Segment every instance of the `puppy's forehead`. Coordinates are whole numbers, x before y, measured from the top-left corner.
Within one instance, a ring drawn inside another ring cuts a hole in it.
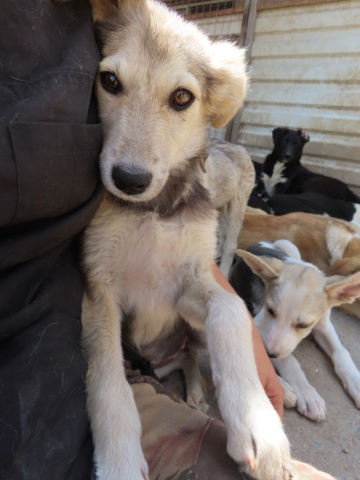
[[[167,60],[155,55],[149,56],[143,48],[140,54],[131,52],[125,49],[103,59],[100,64],[100,71],[110,71],[116,74],[119,79],[122,83],[127,93],[134,90],[139,94],[141,92],[151,94],[155,92],[166,96],[175,89],[180,87],[188,89],[194,93],[197,98],[205,97],[212,82],[210,77],[201,69],[196,64],[191,62],[181,54],[170,56]]]
[[[162,70],[165,65],[169,68],[173,67],[178,71],[182,70],[190,73],[201,81],[204,77],[207,81],[211,77],[210,70],[210,40],[195,26],[185,21],[175,13],[169,11],[160,5],[152,5],[151,9],[135,9],[127,14],[126,18],[112,19],[111,24],[106,23],[102,29],[105,40],[103,52],[103,57],[109,59],[115,65],[122,67],[126,66],[128,70],[136,69],[146,71],[153,74]],[[152,14],[152,9],[156,9],[156,15]]]
[[[311,264],[305,264],[305,265],[300,262],[286,264],[286,268],[283,269],[281,273],[280,281],[285,282],[291,282],[298,287],[304,286],[310,291],[314,291],[323,290],[325,283],[325,276],[315,267],[309,265]]]
[[[294,310],[298,309],[298,313],[305,312],[311,312],[316,316],[322,314],[327,305],[325,292],[324,294],[325,278],[316,268],[309,268],[294,264],[289,268],[283,269],[281,274],[272,293],[278,300],[280,304],[283,299],[291,304]]]
[[[285,138],[289,141],[296,141],[300,139],[300,134],[299,136],[298,132],[290,130],[285,136]]]

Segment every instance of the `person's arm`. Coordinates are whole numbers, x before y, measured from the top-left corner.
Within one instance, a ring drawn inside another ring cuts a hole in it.
[[[283,413],[284,391],[277,376],[268,356],[260,336],[253,320],[249,312],[252,323],[252,336],[256,363],[259,377],[267,395],[275,409],[278,413],[281,419],[283,418]],[[213,271],[215,280],[227,291],[236,295],[235,291],[222,274],[218,267],[214,264]]]

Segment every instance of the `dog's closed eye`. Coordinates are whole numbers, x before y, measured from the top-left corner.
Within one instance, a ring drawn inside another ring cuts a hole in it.
[[[306,324],[302,322],[300,322],[295,325],[295,329],[299,330],[302,329],[306,329],[310,327],[312,325],[310,324]]]
[[[274,312],[273,308],[269,307],[267,307],[267,310],[269,314],[273,317],[277,316],[276,315],[275,310]]]

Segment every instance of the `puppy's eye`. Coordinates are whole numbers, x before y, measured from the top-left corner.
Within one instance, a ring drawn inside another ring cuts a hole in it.
[[[298,323],[295,326],[296,329],[305,329],[309,327],[309,325],[304,323],[300,323],[302,322]]]
[[[267,310],[270,315],[274,317],[275,315],[275,314],[274,310],[270,307],[268,307]]]
[[[110,72],[102,72],[101,71],[100,76],[101,83],[104,89],[110,93],[115,94],[116,94],[122,91],[123,89],[121,82],[118,79],[114,73]]]
[[[173,92],[172,94],[169,101],[171,108],[172,108],[177,111],[183,110],[187,108],[191,105],[194,100],[194,95],[189,91],[185,89],[181,88],[180,88]]]

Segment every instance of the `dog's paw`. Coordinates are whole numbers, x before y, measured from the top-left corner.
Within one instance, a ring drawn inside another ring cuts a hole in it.
[[[290,409],[296,407],[297,401],[297,397],[291,385],[287,382],[281,377],[278,377],[281,384],[284,390],[284,404],[285,408]]]
[[[209,409],[209,405],[206,403],[204,393],[200,382],[196,382],[190,387],[188,387],[187,394],[186,402],[191,408],[195,408],[200,409],[203,413],[207,413]]]
[[[290,448],[288,440],[283,430],[280,418],[269,402],[255,402],[250,411],[244,416],[244,420],[241,424],[237,423],[239,429],[229,428],[227,449],[229,454],[240,466],[240,470],[245,472],[254,478],[260,480],[288,480],[290,476],[291,463]]]
[[[108,444],[106,453],[100,457],[96,455],[95,458],[97,478],[99,480],[148,480],[150,479],[148,466],[143,454],[140,442],[140,437],[137,435],[127,434],[124,440],[115,444]]]
[[[354,371],[351,376],[345,380],[343,380],[344,389],[349,395],[353,400],[357,408],[360,409],[360,372],[356,370],[357,371]]]
[[[298,412],[303,415],[307,418],[314,421],[321,421],[325,419],[326,413],[326,405],[324,400],[318,393],[315,388],[308,384],[307,388],[300,392],[297,396],[297,403],[296,407]]]
[[[149,469],[147,464],[144,458],[135,466],[128,463],[130,462],[117,461],[115,466],[108,464],[102,465],[98,465],[96,472],[97,472],[97,480],[130,480],[128,479],[136,480],[150,480]]]

